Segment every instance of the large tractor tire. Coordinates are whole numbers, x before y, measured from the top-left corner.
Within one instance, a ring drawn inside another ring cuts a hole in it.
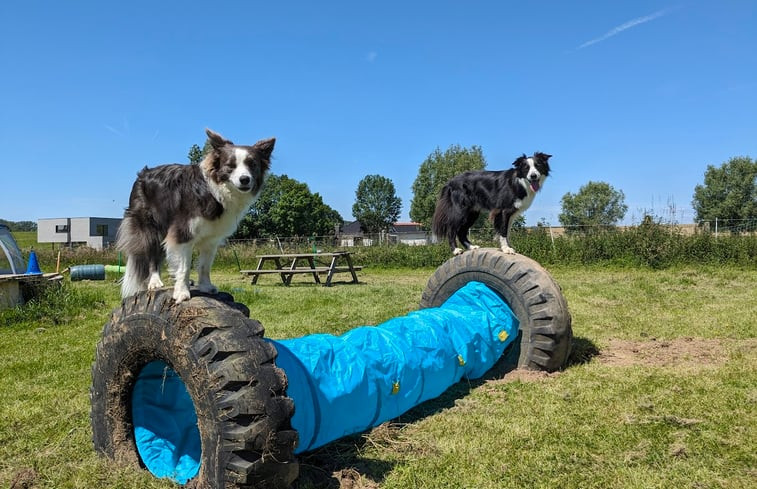
[[[421,308],[439,306],[456,291],[471,281],[482,282],[500,295],[510,307],[519,320],[519,339],[504,353],[508,362],[522,368],[549,371],[559,370],[565,365],[571,350],[572,335],[571,318],[566,301],[559,286],[544,268],[526,256],[515,254],[506,254],[496,249],[475,249],[454,257],[440,266],[428,281],[420,303]]]
[[[184,388],[196,415],[196,425],[177,428],[187,437],[197,436],[195,458],[199,458],[199,467],[187,482],[187,487],[202,488],[288,487],[298,477],[298,465],[293,455],[298,433],[291,428],[293,401],[286,396],[286,374],[274,364],[276,349],[263,338],[264,330],[260,323],[247,317],[249,310],[226,293],[213,296],[194,295],[190,300],[177,304],[171,299],[171,290],[163,289],[155,292],[144,292],[124,300],[104,328],[92,369],[91,418],[95,450],[120,462],[137,464],[152,470],[140,454],[141,446],[135,431],[137,385],[149,370],[166,384],[172,375]],[[176,417],[167,409],[164,424],[171,424]]]

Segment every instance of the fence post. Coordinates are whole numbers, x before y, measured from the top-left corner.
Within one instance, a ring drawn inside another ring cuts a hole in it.
[[[553,252],[554,253],[556,252],[555,248],[555,244],[554,239],[553,232],[551,224],[549,224],[549,228],[551,241]]]

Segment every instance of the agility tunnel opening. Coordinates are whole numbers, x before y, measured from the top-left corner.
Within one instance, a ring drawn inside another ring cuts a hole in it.
[[[519,255],[507,255],[495,250],[477,250],[449,260],[432,275],[421,299],[421,309],[374,326],[361,326],[339,336],[320,334],[285,340],[266,340],[261,323],[249,317],[249,309],[226,293],[210,296],[194,291],[191,299],[176,305],[169,289],[143,293],[126,299],[105,326],[97,349],[91,390],[93,439],[96,450],[113,459],[140,464],[156,476],[205,487],[289,487],[300,473],[296,455],[348,435],[359,433],[394,418],[425,401],[437,397],[462,378],[481,378],[507,351],[517,350],[520,367],[554,370],[563,366],[570,351],[570,317],[559,287],[537,263]]]
[[[141,461],[152,474],[159,478],[169,478],[183,485],[199,473],[201,454],[201,441],[193,402],[184,383],[175,371],[162,361],[154,361],[147,364],[141,371],[135,383],[132,393],[132,416],[134,427],[134,438]]]

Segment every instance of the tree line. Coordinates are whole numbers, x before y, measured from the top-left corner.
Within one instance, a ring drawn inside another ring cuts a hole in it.
[[[241,222],[233,239],[248,239],[272,236],[319,236],[335,234],[344,221],[340,214],[325,203],[321,195],[311,192],[307,184],[285,175],[271,174],[258,199]],[[703,182],[694,188],[692,203],[697,221],[757,219],[757,161],[745,156],[734,157],[718,166],[708,165]],[[412,185],[412,197],[409,214],[411,219],[429,230],[437,198],[443,185],[452,177],[465,171],[486,169],[487,164],[481,147],[475,145],[469,148],[453,145],[443,152],[438,147],[420,164],[417,176]],[[566,229],[576,231],[601,229],[612,226],[623,220],[628,209],[623,191],[603,181],[589,181],[574,192],[568,192],[561,198],[561,211],[557,219]],[[363,232],[377,234],[388,229],[400,216],[402,203],[390,178],[372,173],[364,177],[358,184],[352,209],[353,216],[359,221]],[[189,163],[198,164],[212,147],[206,142],[203,148],[193,144],[188,153]],[[492,228],[483,214],[476,226],[485,229]],[[519,226],[525,222],[521,215]]]
[[[4,225],[8,227],[12,231],[17,231],[21,232],[28,231],[37,231],[37,223],[32,221],[11,221],[0,219],[0,225]]]

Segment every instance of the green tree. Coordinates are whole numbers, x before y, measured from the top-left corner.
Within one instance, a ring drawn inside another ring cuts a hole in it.
[[[212,150],[212,145],[211,147],[210,142],[207,138],[202,149],[196,144],[193,144],[190,148],[188,153],[188,157],[189,163],[195,165],[200,163],[204,158],[208,152]]]
[[[692,204],[695,211],[697,220],[734,220],[753,219],[757,218],[757,162],[748,157],[734,157],[717,168],[709,164],[704,175],[704,183],[695,187]]]
[[[463,148],[458,145],[452,145],[443,154],[438,148],[432,153],[427,158],[421,165],[417,176],[412,186],[413,196],[411,203],[409,215],[412,220],[422,224],[426,229],[430,229],[430,224],[441,188],[446,184],[449,179],[458,174],[470,170],[481,170],[486,168],[486,162],[480,147],[475,145],[470,148]]]
[[[391,180],[380,175],[368,175],[359,182],[356,192],[356,199],[352,209],[353,216],[359,221],[364,232],[375,234],[388,229],[391,224],[398,220],[401,210],[401,199],[396,196],[395,186]]]
[[[244,239],[274,236],[293,236],[330,235],[334,233],[335,224],[342,224],[342,219],[339,213],[324,203],[322,197],[317,193],[311,193],[307,185],[285,175],[270,175],[264,186],[259,199],[255,202],[241,222],[233,238]]]
[[[32,221],[20,221],[16,222],[0,219],[0,224],[6,225],[12,231],[20,231],[18,232],[27,231],[37,231],[37,223]]]
[[[188,157],[189,163],[194,165],[198,164],[202,161],[203,157],[202,151],[197,144],[193,144],[190,148],[188,153]]]
[[[562,211],[558,216],[560,223],[569,230],[588,232],[597,228],[613,226],[624,217],[628,207],[624,202],[625,196],[622,191],[614,189],[610,184],[603,182],[594,182],[590,181],[579,189],[578,193],[574,194],[568,192],[562,198]]]

